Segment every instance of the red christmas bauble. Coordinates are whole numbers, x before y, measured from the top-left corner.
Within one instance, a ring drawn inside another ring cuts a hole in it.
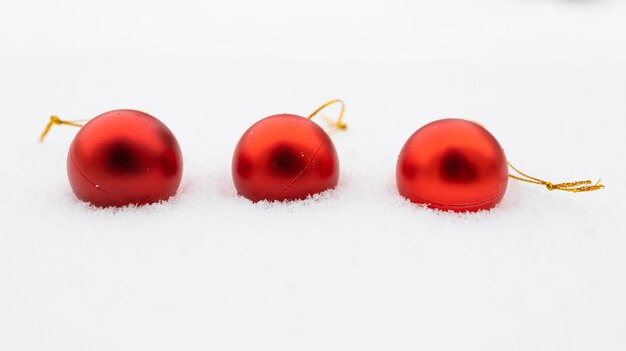
[[[407,141],[399,154],[396,170],[397,187],[401,195],[416,203],[425,204],[431,208],[460,212],[490,209],[496,206],[504,196],[508,182],[508,164],[503,150],[497,140],[483,127],[473,122],[461,119],[441,119],[428,124],[416,131]]]
[[[300,199],[335,187],[338,183],[339,171],[339,161],[333,142],[322,128],[307,118],[289,114],[281,114],[268,117],[256,123],[245,132],[239,141],[234,152],[232,163],[232,174],[237,193],[255,202],[263,200],[276,201]]]
[[[181,181],[183,166],[181,150],[176,139],[170,130],[159,120],[148,114],[133,110],[114,110],[97,116],[82,127],[72,142],[68,155],[67,168],[70,185],[78,198],[99,207],[122,206],[132,204],[141,205],[164,200],[175,194]]]

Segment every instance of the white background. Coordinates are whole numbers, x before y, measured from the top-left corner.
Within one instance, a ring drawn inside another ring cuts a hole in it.
[[[251,1],[46,1],[0,0],[0,350],[626,350],[626,246],[624,210],[626,79],[626,3],[619,0],[593,0]],[[65,157],[76,129],[56,127],[43,145],[35,141],[51,113],[66,119],[90,118],[116,108],[136,108],[153,114],[173,129],[184,151],[185,171],[179,194],[167,203],[135,208],[96,210],[74,199],[66,178]],[[529,173],[555,182],[602,177],[607,189],[589,194],[558,193],[512,181],[501,206],[489,212],[467,215],[436,212],[406,202],[395,192],[395,161],[402,144],[419,126],[441,117],[462,117],[480,121],[498,138],[511,162]],[[286,204],[253,204],[236,196],[230,176],[230,161],[237,139],[254,121],[279,112],[305,114],[336,96],[347,101],[347,133],[332,134],[342,166],[339,188],[310,200]]]

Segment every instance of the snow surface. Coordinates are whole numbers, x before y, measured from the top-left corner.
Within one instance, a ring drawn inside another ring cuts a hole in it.
[[[331,1],[180,1],[163,3],[144,1],[5,1],[0,1],[0,165],[0,350],[626,350],[626,240],[624,220],[626,77],[626,3],[617,0]],[[498,138],[512,163],[531,174],[557,181],[602,177],[608,188],[588,195],[550,192],[538,186],[512,182],[501,206],[489,212],[459,215],[428,210],[404,201],[395,191],[395,159],[406,138],[420,126],[441,117],[461,117],[480,121]],[[67,183],[65,157],[76,128],[56,127],[43,145],[35,142],[51,113],[67,119],[89,118],[118,107],[145,110],[165,122],[176,135],[184,153],[185,171],[179,194],[166,203],[137,208],[95,209],[75,200]],[[238,138],[254,121],[277,112],[304,114],[336,96],[346,100],[348,132],[332,134],[342,163],[339,188],[304,202],[254,204],[236,196],[230,176],[231,155]]]

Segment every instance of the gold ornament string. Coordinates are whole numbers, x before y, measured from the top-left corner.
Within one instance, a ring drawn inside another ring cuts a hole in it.
[[[521,181],[536,184],[543,185],[550,191],[554,190],[558,190],[570,192],[575,193],[596,191],[605,187],[604,185],[600,184],[601,179],[594,183],[590,180],[576,181],[572,182],[568,182],[553,184],[553,183],[530,176],[520,171],[510,163],[507,164],[520,176],[513,175],[509,175],[510,178]]]
[[[340,99],[335,99],[326,103],[319,107],[310,114],[307,118],[311,119],[321,111],[327,107],[333,104],[338,103],[342,106],[337,120],[335,122],[326,116],[321,116],[328,124],[334,128],[341,130],[345,130],[348,126],[342,122],[345,111],[345,103]]]
[[[51,115],[49,122],[42,133],[39,139],[39,143],[44,141],[44,139],[51,129],[53,125],[68,125],[77,127],[81,127],[83,126],[82,122],[86,122],[88,120],[80,120],[66,121],[62,120],[57,116],[53,115],[52,117]]]

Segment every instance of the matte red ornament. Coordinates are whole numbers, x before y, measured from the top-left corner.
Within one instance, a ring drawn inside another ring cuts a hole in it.
[[[495,138],[483,127],[473,122],[461,119],[441,119],[428,124],[416,131],[407,141],[399,154],[396,170],[397,187],[400,193],[413,202],[426,205],[430,208],[460,212],[484,210],[494,208],[504,196],[508,182],[508,164],[503,149]]]
[[[82,127],[75,137],[70,147],[67,162],[68,177],[72,189],[78,198],[99,207],[122,206],[131,204],[142,205],[164,200],[175,194],[181,181],[183,166],[182,155],[178,142],[170,130],[159,120],[148,114],[133,110],[114,110],[97,116]]]
[[[325,131],[311,120],[297,115],[287,114],[280,114],[265,118],[251,126],[242,136],[235,149],[232,162],[232,174],[237,193],[255,202],[263,200],[276,201],[303,199],[309,196],[335,187],[338,183],[339,171],[339,161],[333,142]]]

